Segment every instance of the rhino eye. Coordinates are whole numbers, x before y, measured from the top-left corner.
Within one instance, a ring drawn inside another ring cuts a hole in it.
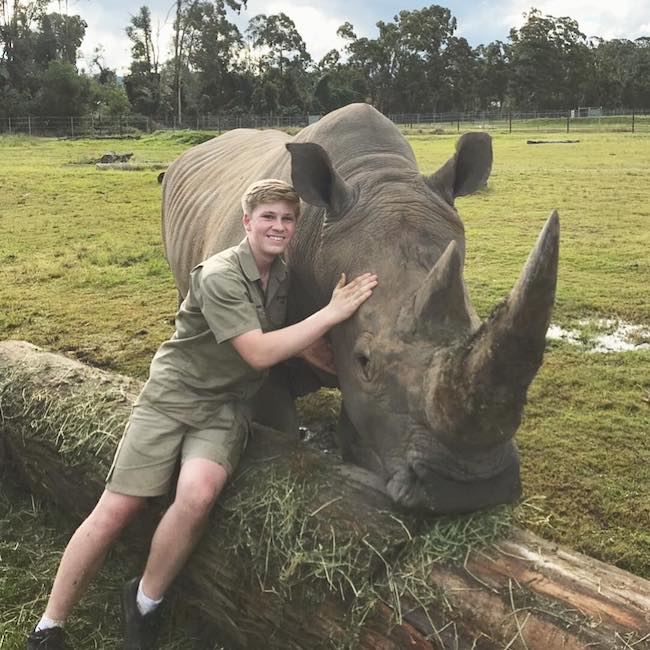
[[[358,363],[365,378],[368,379],[370,378],[370,374],[371,366],[369,357],[363,353],[358,353],[355,355]]]

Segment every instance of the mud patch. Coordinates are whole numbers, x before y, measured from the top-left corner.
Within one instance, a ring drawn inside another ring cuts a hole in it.
[[[597,353],[605,353],[635,351],[650,349],[650,326],[640,325],[614,319],[599,319],[593,320],[586,319],[578,321],[576,328],[566,329],[554,324],[550,325],[546,337],[551,340],[559,340],[584,347],[586,352]]]

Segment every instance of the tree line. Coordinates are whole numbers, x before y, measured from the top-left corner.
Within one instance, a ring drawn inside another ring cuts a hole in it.
[[[497,41],[472,47],[465,38],[455,36],[457,21],[449,9],[438,5],[400,12],[390,22],[379,21],[375,38],[359,37],[349,21],[337,29],[345,48],[331,50],[319,61],[314,61],[292,19],[284,13],[252,16],[244,33],[232,22],[233,15],[246,9],[246,0],[176,0],[172,42],[167,57],[161,61],[156,31],[149,6],[142,5],[124,28],[131,45],[130,71],[121,79],[105,62],[105,53],[100,46],[92,52],[90,71],[80,70],[76,63],[87,25],[81,16],[47,11],[48,0],[0,0],[0,115],[72,116],[85,114],[114,115],[135,114],[168,121],[172,117],[179,123],[205,113],[303,114],[324,113],[351,102],[368,101],[385,113],[422,113],[500,109],[522,111],[598,106],[609,107],[650,107],[650,37],[619,39],[587,38],[574,18],[546,15],[534,8],[524,15],[524,25],[510,30],[507,42]]]

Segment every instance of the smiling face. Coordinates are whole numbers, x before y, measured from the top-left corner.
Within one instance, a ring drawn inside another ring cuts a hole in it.
[[[244,215],[243,222],[251,249],[256,260],[265,264],[269,264],[279,255],[284,253],[295,231],[297,219],[297,206],[289,201],[280,200],[260,204]]]

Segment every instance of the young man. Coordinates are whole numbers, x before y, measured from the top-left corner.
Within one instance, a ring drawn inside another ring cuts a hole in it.
[[[285,182],[267,178],[248,187],[242,199],[246,237],[239,245],[212,256],[192,270],[188,294],[176,314],[176,333],[160,347],[152,362],[149,379],[138,398],[108,476],[106,488],[93,511],[73,535],[63,555],[43,618],[28,639],[27,649],[51,650],[65,648],[63,628],[66,618],[101,565],[112,542],[143,507],[147,498],[167,493],[179,459],[181,463],[174,502],[164,514],[154,534],[144,573],[126,584],[121,597],[126,649],[137,650],[154,647],[157,606],[200,538],[212,506],[236,466],[246,442],[252,401],[271,366],[294,356],[303,356],[327,369],[328,363],[318,351],[321,338],[330,328],[350,317],[371,294],[377,283],[375,275],[365,274],[346,284],[343,274],[327,306],[299,323],[284,327],[288,275],[282,257],[294,233],[299,213],[299,197]]]

